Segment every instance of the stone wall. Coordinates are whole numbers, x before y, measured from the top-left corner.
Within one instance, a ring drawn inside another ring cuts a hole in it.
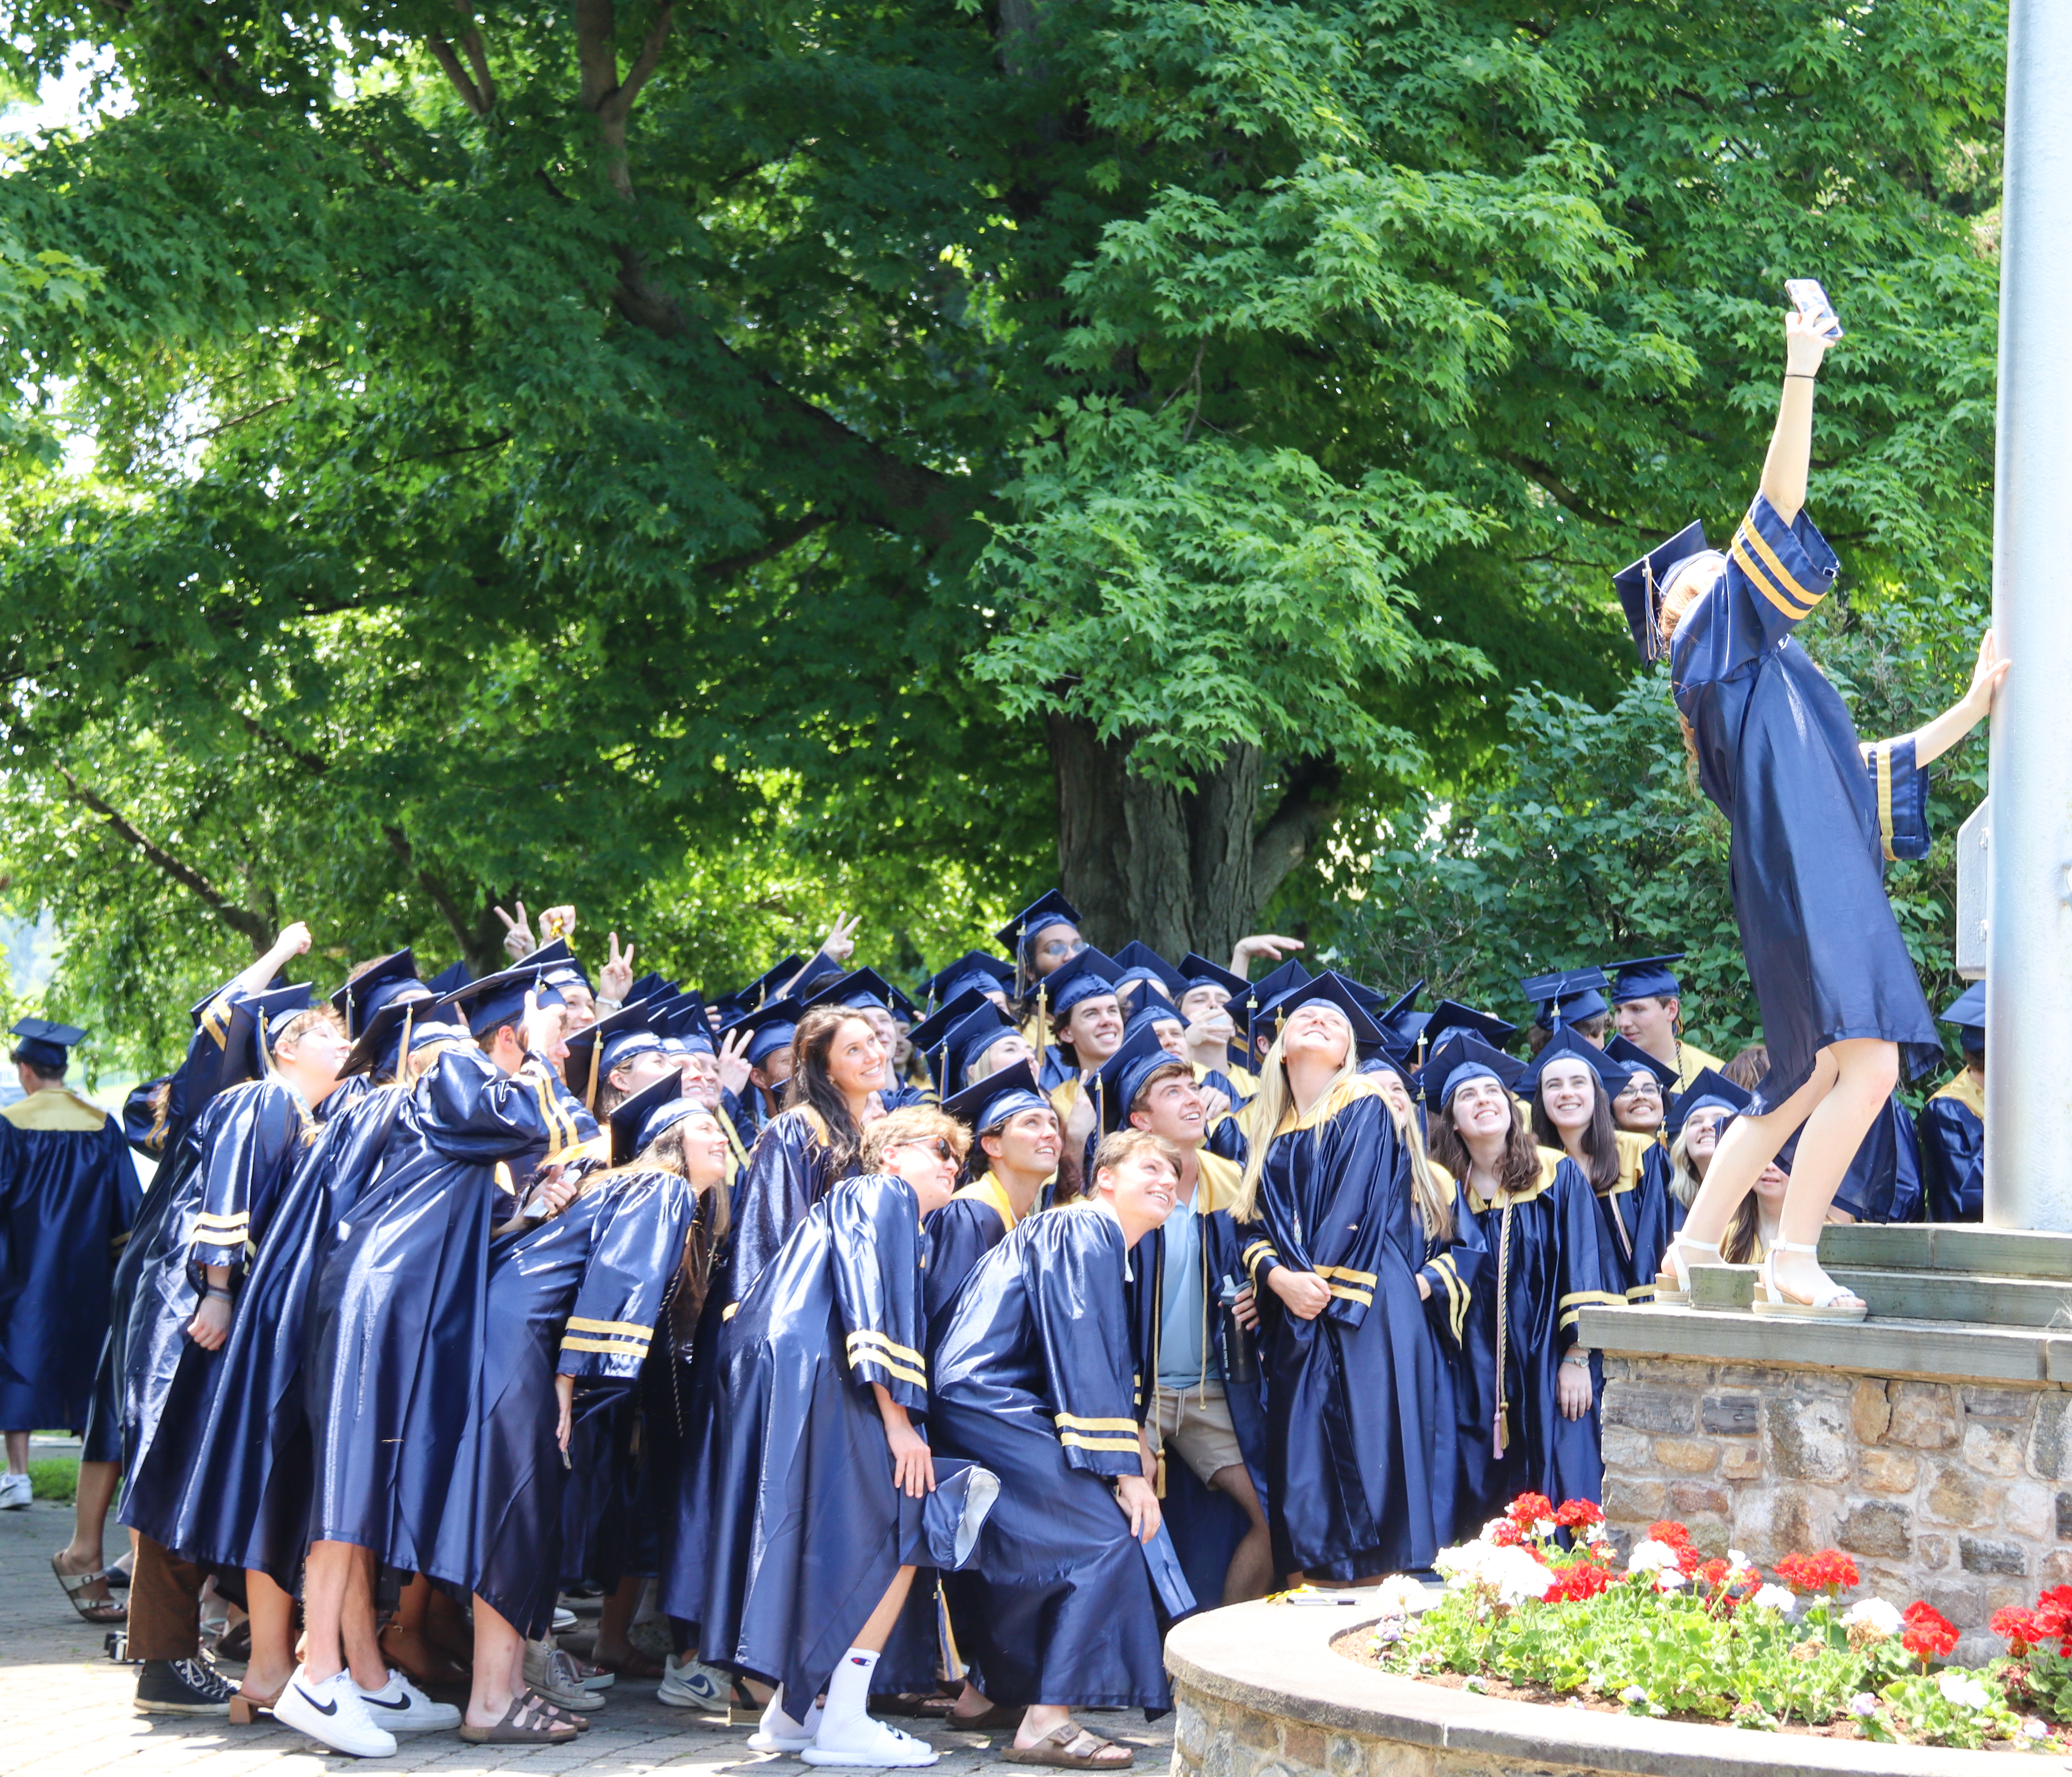
[[[1925,1598],[1966,1633],[1959,1658],[1982,1658],[2000,1649],[1987,1627],[1995,1609],[2031,1602],[2041,1587],[2072,1582],[2072,1397],[2064,1387],[1964,1384],[1686,1359],[1606,1356],[1602,1406],[1605,1516],[1622,1546],[1661,1517],[1679,1518],[1710,1553],[1739,1548],[1766,1567],[1788,1552],[1836,1546],[1855,1556],[1867,1590],[1900,1605]]]
[[[1176,1686],[1172,1777],[1576,1777],[1577,1764],[1521,1763],[1512,1758],[1408,1743],[1405,1740],[1324,1726],[1219,1698],[1183,1685]]]

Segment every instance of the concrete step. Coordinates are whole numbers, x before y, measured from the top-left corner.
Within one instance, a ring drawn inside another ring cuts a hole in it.
[[[2072,1332],[2072,1283],[2018,1276],[1869,1268],[1834,1263],[1823,1241],[1822,1256],[1831,1277],[1864,1299],[1873,1317]],[[1755,1297],[1758,1266],[1701,1264],[1691,1268],[1693,1308],[1716,1310],[1747,1310]]]
[[[2004,1278],[2062,1280],[2072,1285],[2072,1234],[1996,1229],[1965,1223],[1832,1225],[1822,1230],[1819,1257],[1824,1267],[1850,1266],[1878,1271],[1956,1272]]]

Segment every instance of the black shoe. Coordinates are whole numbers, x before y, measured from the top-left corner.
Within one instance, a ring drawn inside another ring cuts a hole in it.
[[[236,1690],[205,1661],[197,1657],[178,1660],[150,1660],[142,1663],[134,1705],[139,1712],[204,1716],[228,1716],[230,1700]]]

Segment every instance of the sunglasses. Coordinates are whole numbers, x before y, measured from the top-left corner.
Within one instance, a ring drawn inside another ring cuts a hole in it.
[[[955,1164],[960,1159],[947,1138],[938,1137],[931,1139],[913,1140],[896,1144],[897,1147],[931,1149],[939,1159]]]

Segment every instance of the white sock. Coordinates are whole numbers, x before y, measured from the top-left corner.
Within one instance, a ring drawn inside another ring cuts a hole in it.
[[[817,1729],[819,1713],[817,1705],[808,1710],[805,1722],[795,1721],[785,1709],[783,1692],[781,1685],[775,1690],[758,1725],[762,1733],[777,1738],[794,1739],[813,1738]]]
[[[871,1680],[879,1658],[878,1652],[852,1647],[845,1652],[829,1680],[820,1730],[829,1734],[832,1743],[840,1744],[842,1734],[867,1718],[867,1706]]]

